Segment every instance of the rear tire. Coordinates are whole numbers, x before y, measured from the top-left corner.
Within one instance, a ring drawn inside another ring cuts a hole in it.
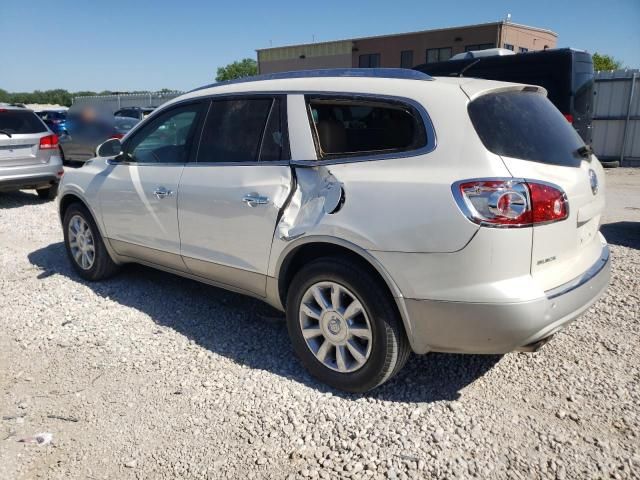
[[[56,198],[58,191],[58,183],[47,188],[41,189],[37,189],[36,191],[39,198],[47,200],[53,200]]]
[[[67,208],[63,221],[64,242],[68,257],[75,271],[85,280],[96,281],[109,278],[119,270],[119,266],[112,260],[104,244],[103,240],[92,216],[85,206],[75,202]]]
[[[345,258],[321,258],[305,266],[294,276],[288,292],[286,312],[289,333],[295,352],[309,372],[318,379],[336,389],[357,393],[365,392],[382,384],[392,377],[404,366],[411,352],[408,340],[392,297],[382,284],[357,263]]]

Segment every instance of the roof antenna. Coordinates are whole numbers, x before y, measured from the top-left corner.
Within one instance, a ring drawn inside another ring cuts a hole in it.
[[[511,13],[507,13],[506,17],[505,22],[508,23],[511,21]]]

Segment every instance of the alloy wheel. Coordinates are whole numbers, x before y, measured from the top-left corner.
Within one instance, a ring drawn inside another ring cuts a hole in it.
[[[95,259],[95,244],[93,234],[89,225],[83,217],[79,215],[75,215],[69,220],[68,233],[68,238],[70,250],[73,257],[78,266],[84,270],[88,270],[93,266]]]
[[[341,373],[350,373],[358,370],[364,366],[370,356],[373,342],[373,333],[368,315],[362,304],[355,294],[344,286],[332,281],[317,282],[309,287],[303,296],[299,309],[299,321],[302,334],[307,346],[318,360],[328,368]]]

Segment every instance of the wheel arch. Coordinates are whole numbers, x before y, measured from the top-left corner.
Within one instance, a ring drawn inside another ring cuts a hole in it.
[[[103,226],[99,218],[86,200],[81,195],[74,191],[67,191],[60,198],[58,207],[61,224],[64,220],[64,217],[67,210],[72,204],[77,203],[87,209],[98,229],[98,231],[109,254],[114,263],[119,264],[123,263],[113,249],[110,244],[109,240],[105,234]]]
[[[397,311],[401,318],[406,333],[411,341],[411,326],[402,294],[397,285],[381,263],[365,250],[350,242],[332,237],[320,236],[316,237],[305,237],[288,245],[281,254],[276,265],[277,291],[281,305],[286,308],[286,299],[289,287],[294,276],[305,264],[318,258],[336,256],[346,257],[355,261],[374,276],[387,291],[394,301]]]
[[[75,193],[67,192],[60,198],[58,207],[59,211],[60,220],[63,221],[67,209],[74,203],[79,203],[85,207],[91,213],[95,220],[95,214],[89,206],[87,202]]]

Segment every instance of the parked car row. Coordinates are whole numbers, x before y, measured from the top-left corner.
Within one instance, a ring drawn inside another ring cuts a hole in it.
[[[445,352],[496,354],[536,350],[597,300],[609,282],[609,249],[598,229],[604,206],[604,172],[598,160],[540,87],[470,78],[433,78],[419,71],[396,69],[336,69],[269,75],[203,87],[168,102],[122,137],[106,140],[83,168],[66,172],[60,187],[59,210],[68,258],[79,276],[92,282],[110,277],[123,263],[136,262],[259,298],[284,312],[295,353],[312,374],[334,388],[355,392],[371,390],[400,371],[410,353]]]

